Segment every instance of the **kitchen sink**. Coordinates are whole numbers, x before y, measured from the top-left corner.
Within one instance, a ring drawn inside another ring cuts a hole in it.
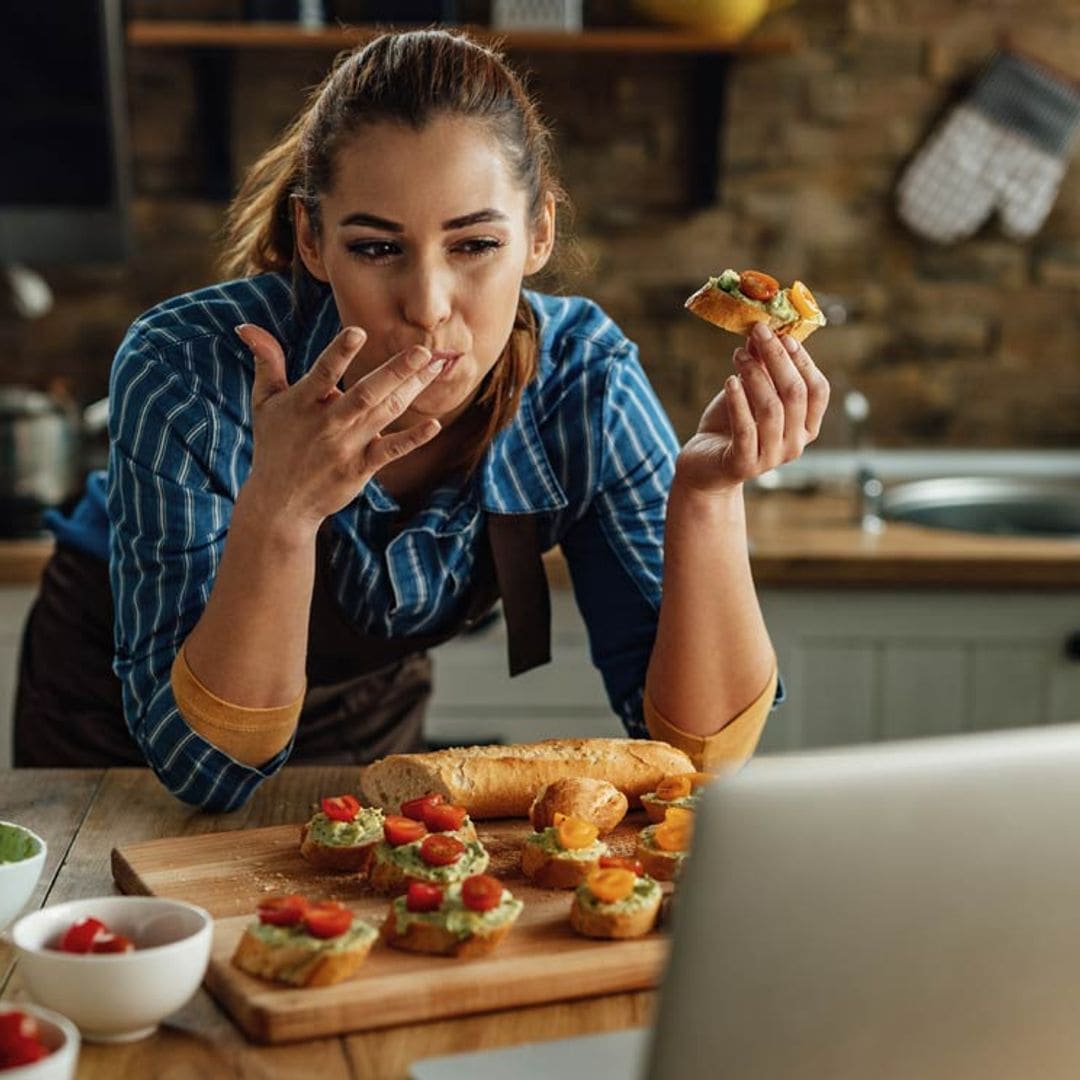
[[[1024,477],[962,476],[916,480],[888,486],[881,496],[879,514],[887,520],[908,522],[930,527],[986,534],[1037,537],[1080,538],[1080,480]]]

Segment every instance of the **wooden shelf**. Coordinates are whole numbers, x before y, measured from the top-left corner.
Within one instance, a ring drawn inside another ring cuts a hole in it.
[[[641,27],[588,29],[578,32],[536,31],[497,31],[482,26],[463,26],[472,37],[486,43],[497,43],[507,50],[546,52],[610,52],[702,55],[712,53],[765,54],[792,52],[795,43],[788,37],[755,35],[738,42],[692,32]],[[143,48],[282,49],[343,49],[374,37],[383,29],[372,25],[341,26],[310,30],[287,23],[257,23],[194,21],[132,20],[127,24],[127,41],[131,46]]]

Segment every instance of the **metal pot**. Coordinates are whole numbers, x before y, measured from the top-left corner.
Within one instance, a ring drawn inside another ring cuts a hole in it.
[[[58,506],[76,492],[82,481],[81,456],[83,425],[78,409],[46,393],[23,386],[0,386],[0,535],[7,537],[32,536],[43,531],[42,516],[46,509]]]

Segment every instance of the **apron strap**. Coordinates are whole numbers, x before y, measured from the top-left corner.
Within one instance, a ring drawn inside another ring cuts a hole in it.
[[[488,513],[487,529],[507,627],[509,672],[512,677],[551,661],[551,610],[548,583],[543,563],[536,516],[531,514],[510,515]]]

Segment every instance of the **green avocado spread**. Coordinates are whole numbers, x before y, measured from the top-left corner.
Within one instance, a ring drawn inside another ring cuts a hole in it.
[[[466,850],[455,862],[444,866],[432,866],[425,862],[420,854],[421,840],[402,845],[392,846],[382,840],[375,849],[375,859],[392,862],[409,876],[416,879],[435,883],[459,882],[467,877],[485,871],[489,863],[488,853],[478,841],[466,841],[462,837]]]
[[[373,843],[383,838],[383,813],[381,809],[372,807],[364,807],[352,822],[335,821],[321,811],[315,814],[309,823],[308,837],[314,842],[322,845],[347,847]]]
[[[594,861],[609,853],[607,845],[598,839],[587,847],[578,849],[568,849],[563,847],[559,840],[557,830],[554,826],[549,826],[541,832],[529,835],[525,842],[539,846],[546,853],[567,858]]]
[[[668,808],[673,808],[695,809],[699,799],[699,794],[693,793],[673,800],[664,800],[651,793],[641,795],[641,802],[653,805],[659,805]]]
[[[639,876],[636,881],[633,891],[627,896],[620,900],[612,902],[605,902],[596,898],[585,883],[577,887],[576,893],[578,901],[582,907],[590,911],[611,915],[635,913],[659,903],[662,891],[659,883],[649,876]]]
[[[37,854],[40,849],[39,843],[29,834],[21,828],[12,824],[0,824],[0,863],[12,863],[22,861]]]
[[[759,301],[746,296],[739,288],[740,274],[732,269],[726,269],[719,275],[708,280],[710,285],[727,293],[741,301],[758,307],[783,323],[798,321],[801,317],[790,302],[785,289],[780,289],[772,299],[766,302]]]
[[[377,935],[377,931],[362,919],[354,917],[351,927],[343,933],[333,938],[321,938],[308,934],[303,928],[302,924],[290,927],[273,925],[257,921],[248,926],[248,932],[266,945],[277,948],[285,946],[300,947],[311,952],[336,952],[347,951],[358,945],[366,943]]]
[[[392,908],[395,919],[395,928],[398,935],[404,934],[411,923],[422,922],[442,927],[462,941],[476,934],[490,933],[506,923],[515,921],[524,906],[522,901],[514,897],[509,890],[503,889],[499,904],[491,909],[483,912],[470,910],[461,902],[461,885],[455,884],[448,887],[440,909],[430,912],[409,912],[406,906],[406,896],[400,896],[393,901]]]

